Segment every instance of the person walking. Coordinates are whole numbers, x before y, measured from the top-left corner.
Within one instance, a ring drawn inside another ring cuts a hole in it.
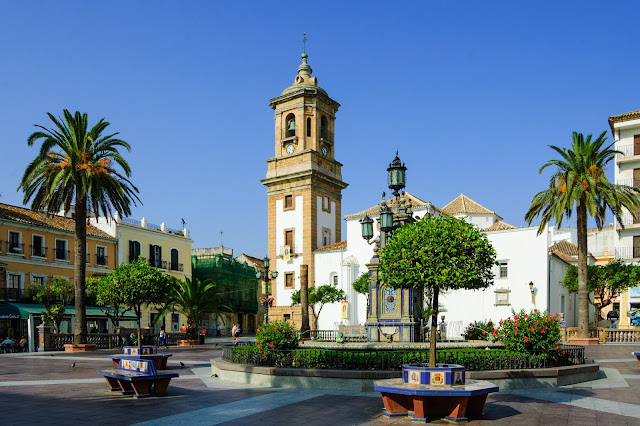
[[[159,348],[161,344],[164,345],[165,348],[168,348],[167,341],[167,334],[163,325],[160,329],[159,336],[157,344],[157,348]]]
[[[231,334],[234,341],[234,342],[238,342],[236,341],[237,325],[235,324],[233,324],[233,326],[231,330]]]

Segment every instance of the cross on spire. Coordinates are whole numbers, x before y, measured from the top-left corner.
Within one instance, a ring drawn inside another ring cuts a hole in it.
[[[306,32],[304,32],[303,35],[303,40],[302,38],[303,46],[303,52],[306,53],[306,43],[307,39],[306,36]]]

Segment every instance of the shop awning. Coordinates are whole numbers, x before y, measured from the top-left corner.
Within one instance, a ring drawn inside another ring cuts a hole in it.
[[[11,303],[0,304],[0,319],[28,319],[30,315],[41,315],[41,313],[46,311],[44,305],[34,304]],[[106,308],[87,306],[86,309],[86,314],[87,318],[106,318],[106,314],[101,310]],[[75,315],[75,306],[65,306],[65,316],[71,316]],[[132,312],[128,312],[123,316],[128,320],[135,320],[135,314]]]

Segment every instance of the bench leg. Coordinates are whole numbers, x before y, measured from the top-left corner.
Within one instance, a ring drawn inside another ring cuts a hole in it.
[[[155,367],[157,370],[162,368],[162,358],[155,358],[153,359]]]
[[[167,363],[168,359],[169,358],[165,357],[161,359],[161,364],[160,369],[167,369]]]
[[[482,417],[485,404],[486,400],[487,400],[488,394],[483,394],[485,395],[480,395],[470,396],[467,405],[467,417],[472,417],[477,418]]]
[[[117,380],[117,381],[121,389],[123,394],[128,395],[133,393],[134,391],[132,387],[131,382],[123,380]]]
[[[152,393],[155,396],[166,396],[167,394],[167,389],[169,385],[171,378],[166,378],[168,379],[158,379],[154,380],[153,388]]]
[[[131,385],[135,393],[134,397],[138,398],[143,397],[147,397],[151,395],[151,388],[152,380],[138,380],[133,382],[132,380]]]
[[[108,383],[110,387],[110,391],[120,391],[120,387],[118,383],[117,379],[105,376],[105,378]]]
[[[409,411],[413,411],[413,406],[411,397],[406,395],[387,393],[381,393],[383,401],[385,407],[385,411],[384,415],[388,417],[403,416],[407,416]]]

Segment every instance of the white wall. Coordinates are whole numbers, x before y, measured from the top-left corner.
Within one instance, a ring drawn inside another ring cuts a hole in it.
[[[330,202],[330,213],[322,209],[323,203],[323,197],[318,196],[317,199],[317,247],[320,247],[324,245],[322,237],[323,237],[323,228],[329,229],[331,233],[330,241],[326,244],[331,244],[337,242],[336,237],[336,206],[335,202]]]
[[[303,196],[295,196],[294,209],[284,211],[283,199],[276,200],[276,232],[275,230],[277,256],[282,256],[280,251],[284,244],[284,230],[294,228],[294,244],[300,252],[302,250],[303,232]],[[302,256],[294,257],[292,256],[287,263],[281,258],[277,258],[275,262],[275,266],[278,276],[275,281],[277,306],[291,306],[291,295],[294,290],[300,288],[300,277],[299,279],[300,265],[303,263]],[[285,289],[284,285],[286,272],[294,272],[294,289]]]

